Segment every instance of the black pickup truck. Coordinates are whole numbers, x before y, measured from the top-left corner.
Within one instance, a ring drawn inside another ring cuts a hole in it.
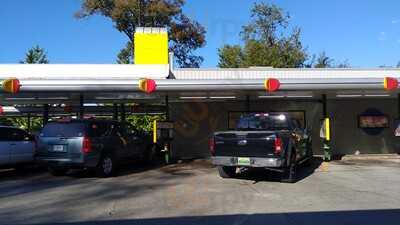
[[[311,141],[311,137],[305,129],[300,126],[299,121],[291,118],[288,113],[250,113],[242,115],[237,124],[235,130],[229,131],[215,132],[210,139],[209,144],[213,164],[217,166],[220,176],[224,178],[231,178],[236,176],[237,168],[263,168],[281,172],[281,182],[288,182],[292,183],[296,181],[296,167],[303,163],[308,163],[313,155]]]

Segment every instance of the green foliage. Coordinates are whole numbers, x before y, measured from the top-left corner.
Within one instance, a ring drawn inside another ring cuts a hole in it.
[[[27,52],[24,60],[20,61],[20,63],[25,64],[45,64],[49,63],[49,60],[47,59],[47,55],[44,49],[39,47],[38,45],[28,50],[28,52]]]
[[[319,54],[318,59],[314,54],[311,60],[305,66],[305,67],[310,68],[350,68],[351,66],[348,60],[342,61],[344,62],[335,63],[335,60],[328,56],[327,55],[325,52],[323,52]]]
[[[29,126],[28,125],[28,118],[26,117],[0,117],[0,125],[10,126],[17,127],[22,129],[27,130]],[[31,132],[35,132],[40,130],[42,126],[42,118],[38,117],[32,117],[31,120]]]
[[[150,132],[152,131],[153,127],[152,128],[153,122],[154,120],[161,121],[165,121],[165,115],[130,115],[128,116],[127,116],[126,120],[139,130]]]
[[[239,68],[242,64],[243,66],[243,59],[244,57],[242,51],[241,46],[237,45],[232,45],[234,46],[228,45],[224,46],[218,50],[220,59],[218,66],[222,68]]]
[[[290,16],[274,4],[260,3],[256,3],[251,12],[251,22],[245,26],[240,34],[244,43],[244,47],[227,45],[219,49],[219,66],[225,68],[230,68],[258,66],[270,66],[280,68],[303,67],[307,59],[307,55],[306,51],[303,47],[300,38],[301,32],[299,28],[295,27],[292,31],[288,31],[288,27]]]
[[[133,50],[132,42],[128,41],[130,42],[127,42],[126,47],[120,50],[119,54],[117,56],[117,63],[120,64],[132,64],[133,62],[133,55],[132,48]]]
[[[322,52],[317,59],[317,61],[315,65],[313,66],[316,68],[329,68],[334,67],[332,66],[333,60],[332,58],[331,60],[331,58],[327,56],[325,52]]]
[[[128,43],[121,51],[118,56],[117,63],[132,63],[133,59],[133,50],[134,32],[137,27],[166,27],[169,33],[170,47],[170,51],[173,51],[178,65],[182,67],[199,67],[204,58],[194,55],[195,50],[205,45],[205,30],[203,26],[187,17],[182,11],[185,1],[183,0],[84,0],[80,11],[76,13],[76,17],[81,18],[87,17],[93,15],[101,15],[111,19],[117,30],[124,33],[129,39]]]

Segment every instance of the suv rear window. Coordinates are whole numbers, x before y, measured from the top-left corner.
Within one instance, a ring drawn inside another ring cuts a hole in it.
[[[85,135],[86,128],[86,124],[85,123],[71,122],[69,123],[50,123],[46,125],[45,126],[42,130],[40,134],[41,137],[81,137]]]

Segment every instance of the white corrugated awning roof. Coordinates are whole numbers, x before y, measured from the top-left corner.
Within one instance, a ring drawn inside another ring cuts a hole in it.
[[[219,80],[228,79],[264,79],[268,78],[285,79],[316,79],[339,78],[380,78],[389,77],[400,78],[400,69],[383,68],[369,69],[347,69],[349,68],[341,69],[331,68],[327,69],[303,68],[283,69],[285,68],[268,68],[256,67],[254,68],[222,69],[218,68],[206,69],[177,69],[173,70],[173,74],[176,79],[192,79],[196,80],[211,79]]]

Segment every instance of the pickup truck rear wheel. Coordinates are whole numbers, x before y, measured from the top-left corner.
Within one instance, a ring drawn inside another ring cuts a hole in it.
[[[96,173],[98,177],[100,177],[104,178],[113,176],[115,173],[115,168],[116,166],[114,158],[111,154],[107,154],[103,156],[102,155],[101,159],[96,168]]]
[[[290,163],[289,166],[284,168],[281,177],[281,182],[284,183],[295,183],[296,181],[297,164],[296,159],[295,151],[293,151],[290,157],[291,157]]]
[[[220,177],[225,178],[232,178],[236,176],[236,167],[220,166],[218,166],[218,170]]]

